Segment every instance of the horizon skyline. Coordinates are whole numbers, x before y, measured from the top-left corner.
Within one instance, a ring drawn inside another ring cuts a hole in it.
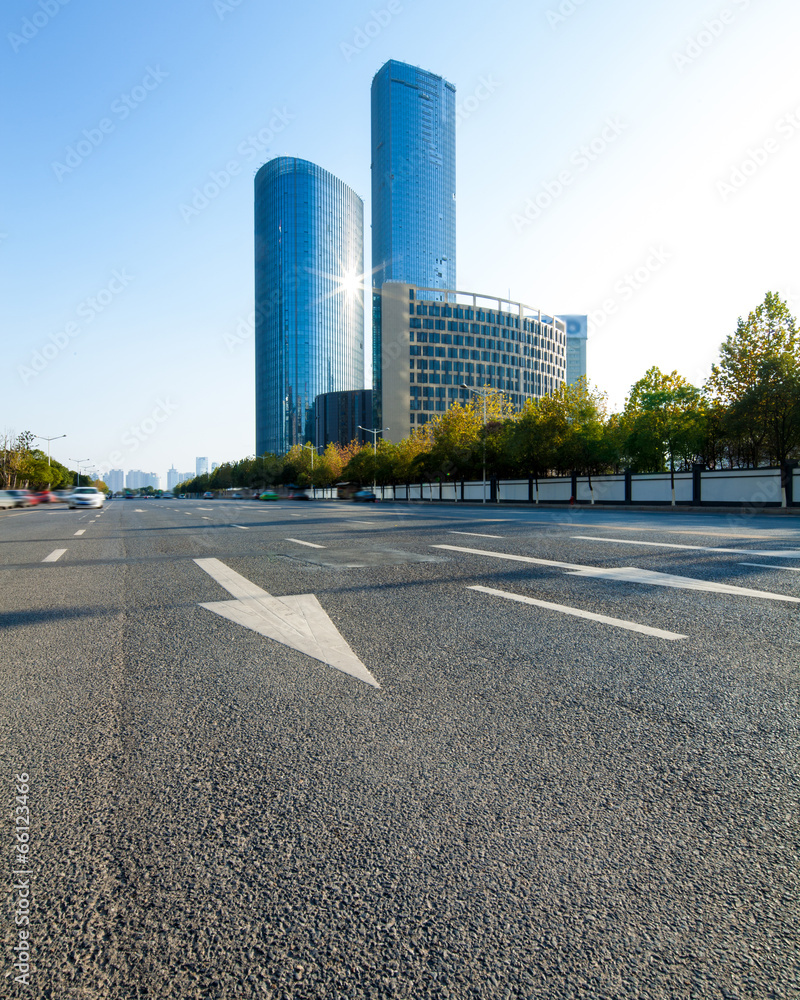
[[[0,69],[17,99],[7,110],[8,134],[20,154],[3,162],[6,189],[18,193],[0,217],[4,323],[9,364],[2,429],[68,435],[53,442],[52,456],[69,467],[69,450],[90,456],[99,470],[137,463],[158,470],[163,482],[170,464],[191,466],[196,451],[213,451],[229,462],[254,453],[252,222],[252,177],[261,164],[283,153],[319,164],[358,193],[370,213],[370,82],[388,59],[404,61],[452,82],[456,89],[459,287],[524,302],[550,315],[588,314],[588,378],[618,410],[631,386],[653,364],[702,385],[725,337],[773,289],[798,313],[800,252],[790,237],[794,183],[800,159],[800,97],[782,67],[791,64],[792,24],[800,28],[800,11],[786,0],[769,5],[678,1],[665,10],[643,10],[631,0],[617,0],[602,11],[578,4],[566,15],[550,3],[503,0],[486,15],[445,4],[428,13],[402,3],[380,8],[380,24],[353,2],[308,19],[289,9],[271,13],[246,3],[224,12],[179,0],[167,10],[146,0],[135,10],[112,10],[96,1],[62,7],[25,39],[20,26],[32,8],[23,0],[11,0],[3,14],[10,57]],[[446,53],[436,41],[446,30],[451,42]],[[363,255],[372,260],[368,230]]]

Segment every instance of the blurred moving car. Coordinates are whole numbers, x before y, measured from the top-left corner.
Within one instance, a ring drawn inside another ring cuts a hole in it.
[[[105,497],[101,491],[94,487],[77,487],[70,495],[68,499],[68,505],[71,510],[80,507],[85,507],[102,508],[104,503]]]
[[[5,509],[14,509],[18,504],[18,499],[12,495],[10,491],[4,490],[0,490],[0,508]]]
[[[214,498],[214,494],[212,492],[208,491],[203,494],[203,499],[212,499]]]
[[[355,492],[352,497],[354,502],[377,502],[377,497],[373,490],[363,489]]]
[[[301,500],[310,501],[312,497],[309,491],[304,489],[296,488],[288,493],[288,498],[292,500]]]
[[[58,497],[53,492],[45,490],[46,491],[40,491],[33,494],[36,503],[49,503],[58,502]]]
[[[272,490],[266,490],[258,494],[257,499],[263,501],[278,501],[278,495],[276,491]]]
[[[30,490],[24,489],[13,489],[6,492],[15,498],[17,507],[25,507],[34,505],[36,503]]]

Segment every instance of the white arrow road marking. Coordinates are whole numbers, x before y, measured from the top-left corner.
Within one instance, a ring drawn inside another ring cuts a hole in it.
[[[470,586],[469,589],[515,601],[563,613],[568,615],[599,622],[647,635],[672,640],[679,640],[689,638],[685,635],[642,625],[637,623],[554,603],[539,600],[509,592],[480,586]]]
[[[586,566],[483,550],[479,550],[439,544],[430,547],[496,558],[564,569],[570,575],[612,580],[620,582],[633,582],[674,588],[753,597],[770,600],[800,603],[800,598],[779,594],[668,574],[631,567],[605,568]]]
[[[660,543],[656,542],[587,536],[571,536],[575,539],[624,545],[632,545],[700,551],[714,553],[745,555],[764,556],[779,558],[800,558],[800,550],[749,550],[738,548],[708,547],[674,543]]]
[[[64,548],[65,549],[57,549],[52,552],[41,561],[43,562],[55,562],[68,550]]]
[[[358,659],[313,594],[288,596],[277,599],[215,558],[201,558],[193,561],[236,599],[232,601],[204,603],[200,606],[276,641],[289,646],[377,688],[379,684],[362,662]]]

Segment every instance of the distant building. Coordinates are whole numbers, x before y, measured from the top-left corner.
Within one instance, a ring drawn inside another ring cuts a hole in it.
[[[255,178],[256,454],[285,453],[291,446],[311,441],[314,435],[314,400],[321,393],[364,388],[363,204],[361,198],[338,178],[309,161],[282,155],[262,165]]]
[[[319,448],[323,448],[332,442],[345,446],[354,440],[364,443],[372,443],[373,436],[359,427],[372,428],[373,400],[372,390],[361,389],[323,394],[316,397],[314,410],[315,414],[315,436],[312,442]]]
[[[160,478],[155,472],[144,472],[141,470],[131,470],[126,474],[125,487],[129,489],[142,489],[149,486],[155,489],[160,489]]]
[[[125,478],[124,471],[120,469],[111,469],[105,476],[104,480],[106,484],[112,492],[117,492],[123,490],[125,483]]]
[[[371,86],[372,284],[377,289],[386,281],[397,281],[439,289],[456,289],[456,120],[455,87],[440,76],[406,63],[390,60],[376,73]]]
[[[588,336],[588,315],[570,314],[558,316],[566,323],[567,342],[566,365],[566,382],[571,385],[587,375],[587,364],[586,347]]]
[[[195,475],[198,476],[203,475],[208,473],[208,457],[196,457],[196,470]]]
[[[167,477],[167,489],[172,490],[178,483],[182,482],[184,477],[173,466],[168,470]]]
[[[466,401],[471,395],[468,388],[490,387],[505,394],[518,410],[527,398],[543,396],[565,382],[566,374],[566,323],[525,304],[470,292],[446,291],[440,300],[430,301],[431,289],[390,281],[376,293],[373,311],[377,364],[373,382],[381,387],[380,399],[376,399],[377,426],[391,429],[382,436],[396,442],[457,401]]]

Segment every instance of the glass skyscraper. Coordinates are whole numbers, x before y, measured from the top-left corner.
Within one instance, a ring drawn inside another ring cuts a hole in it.
[[[371,92],[372,220],[372,285],[378,289],[385,281],[400,281],[428,288],[456,289],[455,87],[439,76],[405,63],[389,60],[374,77]]]
[[[389,60],[374,77],[371,92],[372,284],[374,289],[372,307],[373,388],[373,426],[377,428],[383,425],[383,353],[380,287],[387,281],[401,282],[427,289],[456,289],[455,87],[440,76],[396,60]],[[436,291],[427,291],[428,297],[438,298]]]
[[[363,323],[363,202],[347,185],[317,165],[294,157],[278,157],[264,164],[255,177],[256,436],[256,454],[286,452],[291,446],[314,440],[314,402],[317,394],[364,388]]]

